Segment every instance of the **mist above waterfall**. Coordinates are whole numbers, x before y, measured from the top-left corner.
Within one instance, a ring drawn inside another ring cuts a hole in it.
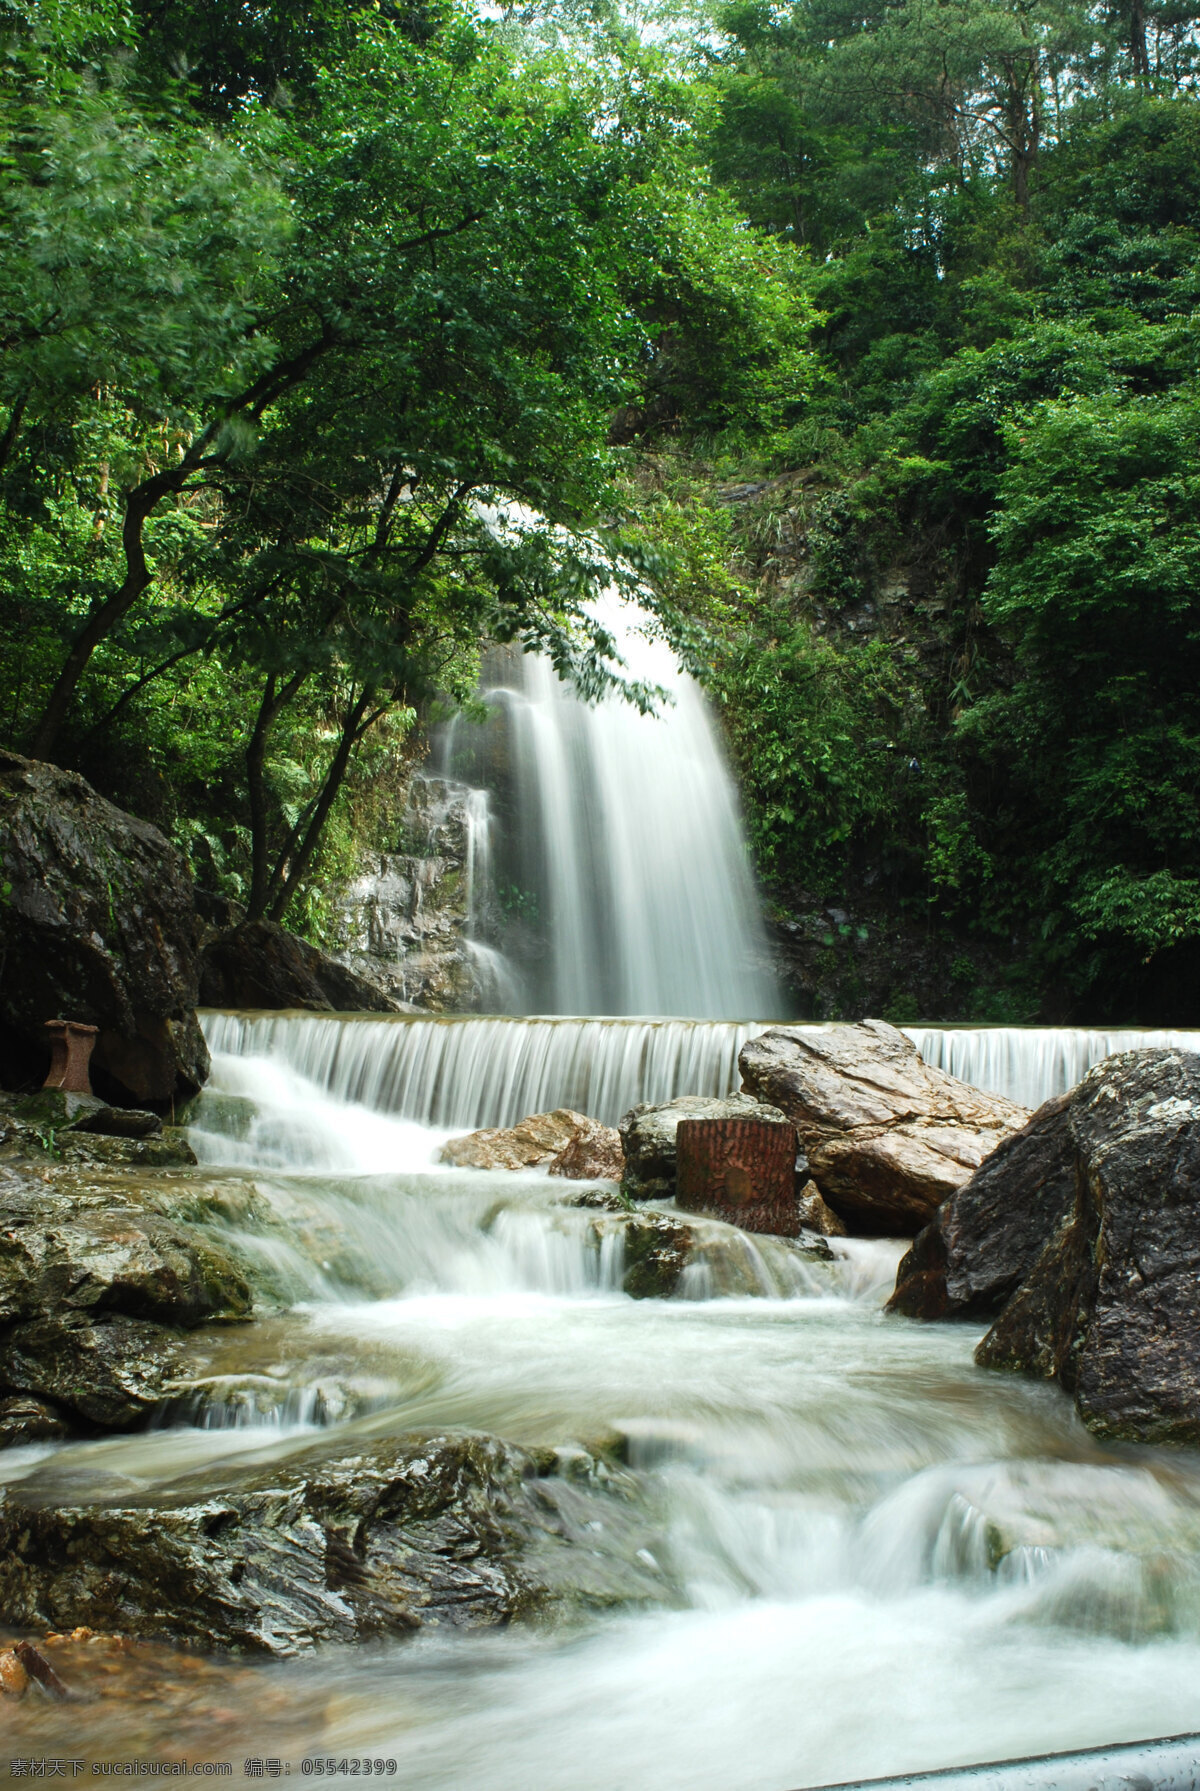
[[[613,596],[604,600],[602,619],[613,635],[628,678],[668,693],[657,714],[645,714],[615,693],[587,705],[540,656],[504,651],[491,655],[481,684],[490,719],[481,724],[460,716],[446,730],[436,752],[438,770],[488,793],[487,812],[477,810],[471,942],[501,952],[515,970],[509,1010],[560,1014],[665,1015],[739,1019],[781,1012],[781,997],[772,972],[733,784],[706,699],[663,642],[647,637],[645,617]]]

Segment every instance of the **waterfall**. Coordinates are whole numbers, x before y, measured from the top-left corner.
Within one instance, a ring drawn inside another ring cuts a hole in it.
[[[603,612],[630,677],[669,693],[659,714],[645,716],[615,693],[589,706],[561,681],[546,658],[506,652],[491,660],[481,688],[492,718],[482,725],[460,716],[439,745],[440,770],[492,789],[498,823],[495,862],[502,949],[520,963],[524,1010],[557,1014],[660,1015],[739,1019],[780,1009],[732,784],[704,696],[663,642],[646,639],[638,612],[611,599]]]
[[[204,1014],[204,1032],[214,1056],[252,1057],[276,1061],[341,1101],[436,1127],[462,1130],[515,1123],[525,1115],[565,1105],[613,1125],[635,1102],[665,1100],[681,1094],[728,1094],[739,1088],[738,1053],[747,1039],[765,1030],[770,1022],[530,1017],[253,1015]],[[903,1028],[928,1062],[966,1081],[1032,1107],[1074,1085],[1091,1065],[1118,1051],[1153,1045],[1200,1050],[1200,1031],[1159,1031],[914,1026]],[[821,1025],[797,1028],[819,1033]]]

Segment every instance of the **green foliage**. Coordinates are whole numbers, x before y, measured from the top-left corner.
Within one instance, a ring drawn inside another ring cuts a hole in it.
[[[645,709],[660,693],[629,684],[590,599],[610,581],[637,595],[717,700],[743,788],[757,862],[778,905],[810,897],[902,912],[954,934],[955,989],[981,1012],[1170,1016],[1200,997],[1198,576],[1200,572],[1200,141],[1196,16],[1173,0],[1085,7],[1076,0],[896,0],[850,13],[826,0],[700,7],[531,1],[484,18],[456,0],[276,0],[250,9],[229,0],[0,0],[0,724],[7,742],[76,764],[113,796],[175,830],[208,894],[282,915],[320,939],[331,922],[324,884],[352,871],[364,840],[386,838],[427,718],[471,699],[481,651],[495,641],[543,652],[588,701],[616,687]],[[975,974],[979,941],[1021,959],[1003,988]],[[833,930],[826,950],[852,959],[857,940]]]
[[[614,412],[668,408],[673,427],[774,429],[811,384],[811,307],[778,244],[751,238],[682,148],[687,96],[632,44],[614,60],[519,49],[464,10],[273,6],[253,12],[185,6],[95,17],[32,6],[0,84],[7,155],[0,165],[6,248],[0,259],[0,569],[0,695],[10,743],[65,758],[178,832],[212,891],[322,931],[317,869],[334,876],[352,865],[356,791],[381,739],[389,767],[403,766],[422,710],[470,697],[482,643],[507,640],[544,653],[589,701],[615,687],[648,708],[660,693],[627,684],[613,641],[591,610],[600,588],[624,584],[682,644],[687,626],[662,589],[655,543],[620,527],[622,454],[608,440]]]
[[[757,628],[726,637],[710,677],[741,773],[755,853],[764,874],[776,885],[797,884],[821,895],[838,889],[856,855],[884,829],[898,834],[900,818],[919,800],[920,772],[915,750],[922,722],[910,709],[894,655],[881,643],[868,643],[853,651],[840,653],[814,635],[809,625],[777,610],[759,616]]]

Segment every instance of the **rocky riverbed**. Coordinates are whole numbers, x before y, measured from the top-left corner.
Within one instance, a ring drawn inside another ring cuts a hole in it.
[[[8,1103],[4,1149],[14,1232],[48,1237],[39,1294],[86,1329],[155,1324],[171,1338],[149,1408],[109,1423],[52,1391],[33,1392],[71,1432],[9,1447],[0,1517],[3,1609],[71,1688],[79,1751],[115,1758],[134,1736],[149,1750],[196,1688],[179,1753],[299,1760],[314,1749],[384,1759],[422,1787],[608,1784],[615,1748],[623,1780],[640,1787],[666,1752],[703,1788],[735,1783],[741,1757],[765,1784],[782,1786],[1190,1726],[1200,1659],[1200,1484],[1178,1452],[1110,1453],[1074,1420],[1066,1394],[1032,1380],[981,1373],[970,1361],[981,1328],[881,1318],[901,1245],[756,1237],[660,1200],[636,1202],[614,1182],[437,1163],[447,1134],[391,1121],[393,1169],[355,1172],[354,1151],[378,1165],[382,1137],[359,1108],[338,1108],[346,1167],[318,1170],[281,1159],[312,1151],[311,1137],[271,1121],[271,1077],[231,1090],[221,1060],[187,1137],[76,1132],[71,1120],[106,1123],[93,1103],[49,1126]],[[35,1683],[8,1707],[19,1747],[44,1749],[51,1704]],[[600,1685],[608,1746],[579,1756]],[[868,1667],[877,1693],[869,1719],[851,1721]],[[136,1157],[151,1143],[177,1154],[169,1164]]]

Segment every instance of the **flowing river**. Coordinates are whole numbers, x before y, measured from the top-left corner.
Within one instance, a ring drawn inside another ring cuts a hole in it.
[[[332,1435],[347,1456],[390,1437],[475,1429],[573,1461],[600,1446],[620,1465],[625,1503],[599,1507],[574,1540],[602,1593],[570,1620],[469,1633],[429,1626],[404,1641],[323,1648],[281,1663],[220,1665],[140,1644],[124,1698],[60,1708],[24,1703],[12,1745],[26,1752],[233,1762],[236,1776],[299,1776],[314,1759],[382,1761],[416,1791],[774,1791],[1200,1729],[1200,1458],[1181,1452],[1101,1449],[1057,1390],[976,1370],[977,1328],[884,1319],[901,1243],[840,1241],[827,1259],[710,1222],[673,1298],[635,1300],[622,1292],[621,1233],[572,1203],[579,1184],[438,1166],[438,1149],[450,1134],[566,1105],[613,1124],[634,1101],[735,1089],[738,1049],[760,1024],[732,1017],[779,1011],[729,777],[701,693],[625,617],[613,630],[633,674],[667,686],[675,701],[656,721],[614,702],[583,709],[538,662],[499,661],[489,678],[490,724],[456,723],[443,743],[445,777],[466,778],[468,947],[496,1001],[544,1017],[207,1015],[215,1072],[191,1119],[199,1171],[145,1182],[149,1201],[184,1202],[254,1281],[258,1321],[194,1335],[187,1373],[149,1431],[99,1442],[7,1451],[3,1468],[37,1503],[202,1502],[249,1461],[283,1468]],[[930,1062],[1031,1106],[1072,1084],[1097,1059],[1136,1042],[1200,1046],[1200,1036],[928,1027],[908,1029]]]
[[[596,1552],[639,1591],[568,1625],[466,1634],[427,1630],[410,1639],[231,1670],[219,1698],[194,1699],[179,1730],[191,1759],[270,1754],[299,1772],[309,1756],[394,1758],[400,1783],[427,1791],[612,1791],[772,1791],[1200,1728],[1200,1462],[1186,1453],[1099,1448],[1056,1390],[977,1371],[971,1360],[978,1329],[883,1319],[900,1244],[850,1240],[826,1263],[715,1224],[683,1298],[636,1301],[619,1292],[620,1263],[590,1242],[588,1213],[561,1203],[574,1188],[546,1178],[439,1169],[435,1151],[461,1119],[432,1120],[380,1042],[411,1036],[402,1022],[209,1018],[216,1065],[193,1126],[212,1230],[251,1268],[267,1318],[208,1336],[188,1389],[148,1434],[9,1454],[7,1471],[62,1499],[214,1484],[231,1461],[291,1459],[337,1425],[347,1449],[382,1436],[465,1427],[560,1451],[616,1434],[638,1495],[638,1522],[596,1538]],[[142,1718],[107,1704],[72,1711],[73,1748],[94,1758],[129,1755]],[[726,1062],[728,1041],[709,1033],[679,1074]],[[542,1091],[573,1064],[571,1034],[557,1032],[562,1059],[541,1053]],[[670,1071],[643,1039],[638,1060],[652,1082]],[[629,1041],[614,1022],[609,1050],[629,1075]]]

